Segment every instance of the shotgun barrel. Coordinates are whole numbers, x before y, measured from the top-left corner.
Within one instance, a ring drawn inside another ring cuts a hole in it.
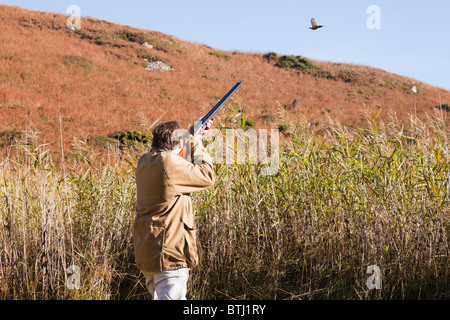
[[[242,84],[242,82],[237,82],[233,87],[215,106],[204,116],[198,121],[194,125],[194,126],[188,131],[195,136],[200,132],[205,129],[207,123],[217,112],[225,103],[235,92]],[[190,158],[190,147],[188,151],[187,142],[186,142],[181,150],[178,155],[186,159]],[[194,132],[190,132],[192,130]]]
[[[237,82],[233,87],[216,105],[203,117],[197,122],[196,123],[194,127],[194,135],[198,134],[197,133],[205,128],[206,124],[217,112],[225,103],[235,92],[242,84],[242,82]]]

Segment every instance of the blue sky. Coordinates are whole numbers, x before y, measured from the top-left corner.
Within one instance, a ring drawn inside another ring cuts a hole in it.
[[[206,0],[177,1],[173,0],[145,1],[130,0],[126,1],[63,0],[55,1],[42,0],[4,1],[0,0],[2,4],[14,5],[35,10],[64,13],[69,5],[79,5],[83,17],[88,16],[170,34],[180,39],[202,43],[218,49],[265,53],[272,51],[282,54],[300,55],[317,60],[368,65],[444,88],[450,89],[450,23],[448,22],[450,13],[450,0],[431,0],[427,1],[407,0],[343,0],[339,1],[323,0],[306,1],[272,0],[230,0],[226,1]],[[366,13],[369,5],[377,5],[380,10],[380,29],[370,30],[367,26],[367,21],[374,13]],[[324,28],[314,31],[309,30],[309,19],[314,16],[319,24],[325,24]]]

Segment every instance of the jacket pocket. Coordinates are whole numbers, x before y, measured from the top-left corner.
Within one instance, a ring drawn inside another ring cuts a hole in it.
[[[188,267],[191,268],[195,267],[198,263],[198,256],[196,242],[196,236],[197,230],[189,219],[184,219],[183,221],[185,232],[185,240],[184,253]]]
[[[148,242],[149,240],[151,246],[156,249],[162,250],[164,245],[165,231],[165,225],[162,223],[151,222],[149,225],[149,233]]]
[[[162,267],[162,250],[164,246],[165,228],[165,224],[147,220],[139,220],[134,223],[133,234],[134,240],[135,258],[138,268],[148,271],[160,271]]]

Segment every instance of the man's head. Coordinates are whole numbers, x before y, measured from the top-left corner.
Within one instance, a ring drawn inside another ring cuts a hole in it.
[[[175,131],[181,129],[181,127],[177,121],[170,121],[159,124],[153,129],[152,133],[153,135],[152,148],[159,149],[172,149],[179,144],[179,139],[173,139],[173,135]]]

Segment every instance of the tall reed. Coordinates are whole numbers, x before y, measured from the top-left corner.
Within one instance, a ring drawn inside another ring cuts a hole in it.
[[[196,299],[450,299],[449,240],[450,233],[449,156],[442,123],[430,118],[427,124],[417,123],[415,137],[408,134],[394,118],[387,125],[379,124],[374,117],[366,129],[350,128],[330,122],[320,135],[314,133],[310,123],[297,123],[283,143],[280,152],[280,168],[274,176],[261,175],[262,164],[215,164],[217,182],[211,189],[192,195],[197,218],[200,264],[191,272],[188,296]],[[148,299],[142,276],[134,265],[132,234],[135,200],[135,165],[140,154],[146,151],[145,147],[122,149],[111,145],[101,154],[82,139],[74,139],[71,150],[66,153],[65,176],[56,163],[60,157],[45,145],[38,145],[38,135],[30,131],[27,139],[5,149],[0,166],[0,299]],[[382,289],[370,290],[365,283],[370,275],[365,272],[370,265],[378,265],[381,271]],[[80,289],[69,289],[67,268],[72,265],[80,267]]]

